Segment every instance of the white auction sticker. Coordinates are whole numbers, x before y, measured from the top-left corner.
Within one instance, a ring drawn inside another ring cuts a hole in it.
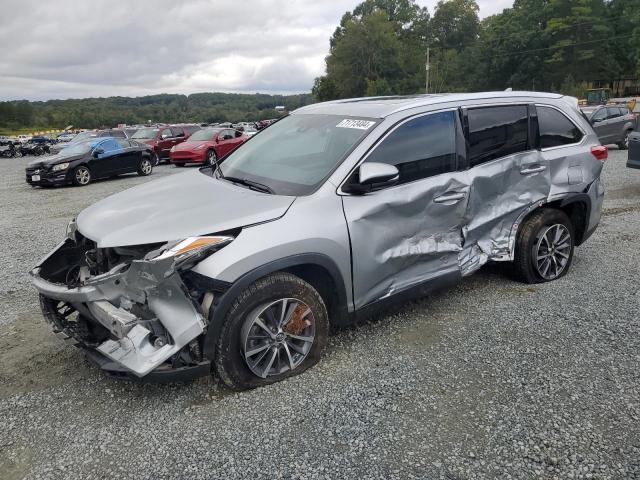
[[[376,123],[373,121],[361,120],[349,119],[345,119],[336,126],[339,128],[351,128],[356,129],[367,130],[372,127]]]

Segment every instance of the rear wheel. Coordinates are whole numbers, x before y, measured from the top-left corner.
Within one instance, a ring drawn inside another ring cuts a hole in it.
[[[79,186],[83,186],[89,184],[91,180],[91,173],[88,167],[82,165],[77,167],[76,167],[73,173],[73,181],[75,185]]]
[[[518,279],[526,283],[542,283],[559,279],[567,273],[571,265],[575,243],[574,228],[568,216],[563,211],[552,209],[542,209],[529,217],[524,223],[518,233],[514,263],[515,273]]]
[[[138,175],[143,176],[147,176],[151,174],[153,169],[153,166],[150,159],[145,157],[140,161],[140,163],[137,170]]]
[[[619,149],[623,150],[627,150],[629,148],[630,136],[630,134],[633,132],[630,130],[626,132],[625,131],[625,135],[623,141],[619,143],[618,144]]]
[[[313,287],[296,276],[285,273],[277,273],[257,281],[238,296],[225,318],[217,344],[215,366],[216,372],[226,385],[235,390],[242,390],[267,385],[301,373],[318,363],[327,344],[329,325],[327,310],[321,297]]]

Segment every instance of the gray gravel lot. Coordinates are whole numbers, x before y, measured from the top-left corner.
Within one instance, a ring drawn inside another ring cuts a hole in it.
[[[0,479],[41,478],[79,479],[102,478],[417,478],[454,479],[491,478],[624,479],[640,478],[640,171],[624,168],[626,153],[613,149],[603,175],[608,189],[601,227],[587,244],[578,248],[571,273],[554,283],[529,287],[510,280],[502,267],[489,266],[455,288],[397,308],[362,325],[340,331],[331,338],[329,350],[320,365],[305,374],[273,386],[236,395],[207,378],[188,385],[142,385],[114,381],[100,374],[79,352],[50,335],[39,314],[36,292],[30,287],[26,272],[63,237],[68,220],[94,201],[131,186],[177,172],[173,167],[160,166],[150,178],[129,177],[97,183],[84,188],[32,189],[23,182],[25,159],[2,159],[0,238],[4,250],[0,258],[0,301],[4,314],[0,319]]]

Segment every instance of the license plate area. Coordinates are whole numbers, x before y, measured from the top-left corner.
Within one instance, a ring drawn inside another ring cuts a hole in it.
[[[32,181],[35,182],[40,181],[41,178],[40,175],[33,175],[31,178]]]

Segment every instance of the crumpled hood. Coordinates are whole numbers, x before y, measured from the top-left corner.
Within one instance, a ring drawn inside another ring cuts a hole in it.
[[[211,177],[198,170],[174,175],[138,186],[106,198],[81,212],[76,221],[78,231],[98,244],[99,248],[156,243],[183,239],[192,236],[204,235],[277,219],[285,214],[296,197],[264,194]]]

